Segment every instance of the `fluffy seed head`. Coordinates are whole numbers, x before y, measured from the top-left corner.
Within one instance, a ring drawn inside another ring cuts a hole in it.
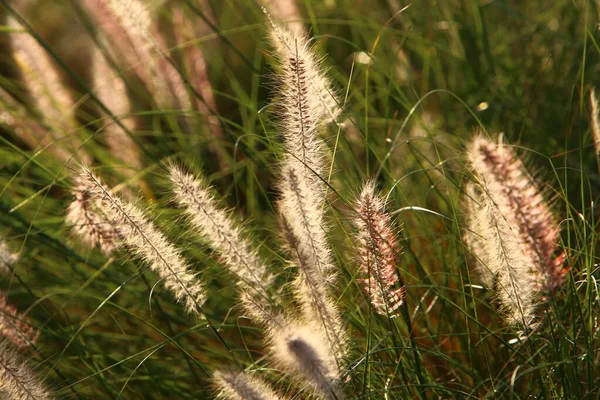
[[[126,202],[110,193],[99,178],[94,175],[89,169],[82,167],[79,176],[81,180],[88,181],[90,198],[118,233],[121,241],[147,263],[153,271],[159,275],[165,287],[173,293],[178,302],[183,303],[187,312],[198,314],[205,299],[203,285],[194,273],[190,272],[187,264],[178,251],[155,226],[151,223],[140,209],[134,205]]]
[[[553,217],[549,207],[520,160],[509,147],[496,144],[482,137],[477,137],[473,142],[470,149],[470,161],[474,172],[479,182],[486,187],[484,191],[497,206],[502,215],[510,221],[510,226],[518,232],[520,236],[531,248],[537,259],[534,268],[539,272],[541,279],[540,284],[542,290],[554,292],[563,284],[568,268],[563,267],[564,256],[561,252],[557,257],[559,236],[559,227]]]
[[[311,325],[302,326],[292,323],[281,329],[272,333],[271,342],[271,350],[274,358],[280,367],[292,376],[300,377],[310,385],[316,393],[325,398],[341,398],[338,388],[340,374],[336,359],[332,353],[327,340],[323,335],[319,326]]]
[[[49,400],[51,398],[47,389],[24,362],[20,360],[15,351],[9,348],[6,343],[0,343],[0,398],[8,400]]]
[[[316,176],[320,176],[323,172],[324,144],[319,138],[320,129],[325,123],[336,119],[340,112],[340,108],[336,99],[331,85],[327,77],[323,72],[320,62],[314,51],[309,45],[307,36],[301,27],[291,29],[271,23],[271,36],[275,49],[279,70],[277,75],[278,89],[278,118],[280,127],[284,137],[284,144],[286,152],[300,161],[307,168],[303,172],[303,178],[318,183]]]
[[[404,304],[405,290],[396,272],[396,267],[400,250],[397,234],[393,227],[391,217],[385,210],[385,201],[375,190],[374,182],[369,181],[364,184],[360,194],[355,204],[356,215],[354,219],[354,224],[357,228],[356,241],[358,248],[358,262],[362,276],[359,281],[377,313],[396,318],[399,314],[399,308]]]
[[[72,234],[77,237],[86,245],[91,248],[97,248],[102,251],[105,255],[110,255],[116,251],[118,245],[117,240],[119,235],[117,231],[98,209],[91,198],[91,192],[94,190],[95,186],[90,180],[81,175],[75,176],[75,184],[73,190],[76,199],[69,205],[65,219],[66,224],[70,225]]]
[[[495,279],[498,299],[503,313],[510,324],[528,329],[532,328],[535,318],[535,312],[540,302],[539,287],[539,276],[534,269],[535,255],[530,247],[523,241],[518,232],[509,224],[509,220],[500,211],[498,206],[487,196],[481,196],[473,209],[473,219],[478,219],[476,236],[482,240],[477,247],[470,248],[481,264],[478,268],[487,281],[491,281]]]
[[[507,146],[499,145],[482,137],[476,137],[469,147],[468,159],[478,185],[469,189],[467,203],[469,207],[467,242],[480,263],[478,267],[488,285],[496,278],[499,297],[509,320],[516,324],[530,326],[535,316],[535,310],[541,299],[543,293],[556,291],[563,283],[568,269],[563,266],[565,254],[555,255],[558,251],[559,229],[553,218],[550,210],[521,162]]]
[[[213,381],[218,392],[218,398],[232,400],[278,400],[282,398],[275,392],[264,382],[253,374],[241,372],[217,371],[213,375]]]
[[[221,261],[235,276],[248,312],[253,316],[265,316],[270,320],[274,318],[261,312],[257,315],[257,310],[268,310],[275,302],[270,292],[273,288],[273,276],[269,271],[257,252],[247,238],[247,234],[242,229],[233,219],[230,212],[219,207],[210,187],[204,180],[185,172],[177,166],[171,166],[169,176],[172,184],[176,202],[185,208],[190,221],[196,230],[210,245],[217,253]]]
[[[19,313],[14,305],[8,304],[6,295],[0,292],[0,336],[9,341],[15,346],[19,348],[26,348],[35,343],[39,335],[39,331],[34,328],[30,323],[27,317]]]
[[[311,184],[302,178],[302,172],[303,166],[296,160],[287,160],[283,166],[280,184],[280,200],[278,205],[281,218],[282,229],[293,260],[293,264],[298,268],[299,275],[292,284],[302,309],[304,319],[320,326],[334,352],[340,359],[344,357],[346,339],[340,314],[330,292],[336,280],[336,274],[331,250],[328,246],[323,215],[322,202],[318,195],[311,188]]]

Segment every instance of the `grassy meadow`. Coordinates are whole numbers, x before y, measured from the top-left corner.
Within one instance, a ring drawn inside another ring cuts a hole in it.
[[[600,295],[597,264],[600,182],[600,166],[591,125],[590,90],[600,84],[600,5],[595,1],[429,0],[406,2],[395,0],[296,0],[298,14],[289,21],[305,25],[343,110],[321,133],[329,153],[321,179],[327,186],[325,213],[328,240],[338,275],[334,293],[350,343],[339,380],[340,398],[357,399],[595,399],[600,397]],[[216,369],[253,371],[287,399],[322,398],[311,389],[280,371],[263,343],[263,328],[249,320],[239,305],[234,281],[223,267],[220,255],[190,227],[182,209],[173,199],[167,168],[174,163],[208,178],[220,200],[243,223],[260,255],[276,275],[275,284],[284,301],[292,304],[296,268],[289,260],[278,216],[278,172],[286,155],[281,136],[277,58],[269,38],[269,21],[258,1],[224,0],[139,0],[150,9],[152,28],[132,27],[149,46],[127,57],[112,49],[119,46],[90,6],[101,0],[0,0],[0,241],[20,257],[0,275],[0,290],[40,334],[21,354],[55,399],[208,399],[216,396],[211,377]],[[539,327],[527,335],[507,323],[493,288],[486,288],[473,268],[474,259],[463,239],[466,221],[465,186],[473,177],[464,156],[470,140],[478,132],[512,149],[524,162],[548,202],[561,229],[559,247],[570,270],[561,288],[537,308]],[[107,255],[80,242],[64,219],[73,197],[73,175],[85,163],[118,194],[142,208],[205,283],[207,299],[198,315],[186,313],[147,265],[126,249]],[[365,179],[373,179],[385,198],[400,236],[401,253],[396,268],[405,283],[406,300],[402,318],[376,314],[360,286],[352,224],[353,203]],[[118,84],[93,78],[98,55],[123,78]],[[203,80],[186,63],[192,53],[204,57]],[[156,82],[180,82],[183,89],[170,99]],[[122,129],[127,140],[115,147],[107,138],[108,129]],[[37,58],[28,61],[23,36],[39,45]],[[125,112],[108,103],[123,95],[131,102]],[[44,53],[54,70],[32,67]],[[154,65],[164,80],[143,74]],[[133,11],[135,0],[122,1]]]

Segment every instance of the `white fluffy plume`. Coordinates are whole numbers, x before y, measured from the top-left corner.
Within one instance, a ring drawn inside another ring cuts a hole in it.
[[[134,205],[126,202],[111,193],[104,185],[100,179],[87,168],[82,167],[79,173],[79,179],[87,180],[90,186],[89,195],[91,200],[106,217],[113,227],[117,231],[122,242],[149,265],[152,270],[159,275],[164,285],[185,307],[186,311],[198,314],[205,299],[203,285],[196,275],[190,271],[189,267],[178,251],[155,226],[151,223],[140,209]]]

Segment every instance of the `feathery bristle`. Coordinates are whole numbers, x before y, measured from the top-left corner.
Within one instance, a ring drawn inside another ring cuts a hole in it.
[[[369,181],[364,184],[360,194],[355,203],[356,216],[353,223],[357,228],[356,240],[358,247],[358,258],[361,272],[363,276],[358,280],[371,302],[376,312],[382,315],[388,315],[393,318],[399,316],[399,309],[404,303],[405,289],[396,272],[396,267],[400,250],[397,234],[392,225],[391,216],[386,212],[384,199],[376,192],[374,182]]]
[[[0,398],[8,400],[50,400],[49,392],[39,379],[33,373],[27,365],[22,361],[13,349],[9,348],[6,343],[0,343]]]
[[[319,136],[321,128],[330,120],[335,120],[340,110],[329,81],[323,72],[318,58],[308,43],[307,36],[299,25],[291,29],[285,26],[279,26],[271,21],[271,36],[279,66],[278,78],[279,100],[279,123],[283,136],[286,155],[281,167],[279,187],[280,197],[278,205],[283,232],[300,273],[292,285],[301,304],[304,320],[312,322],[319,326],[338,360],[344,357],[346,340],[339,312],[329,292],[335,281],[335,269],[333,265],[331,251],[327,243],[323,206],[327,189],[321,177],[324,170],[325,144]]]
[[[65,219],[66,224],[71,225],[71,232],[77,237],[86,245],[92,249],[97,248],[102,251],[105,255],[110,255],[116,251],[118,244],[117,245],[118,234],[112,225],[99,211],[91,198],[91,192],[96,187],[92,182],[81,175],[75,177],[75,184],[73,190],[76,199],[69,205]]]
[[[315,54],[315,50],[310,46],[306,32],[301,26],[295,26],[292,30],[287,26],[280,26],[271,20],[271,26],[270,36],[275,48],[275,55],[278,59],[280,71],[278,75],[280,93],[282,101],[282,113],[289,113],[289,121],[282,121],[282,126],[285,130],[290,129],[296,132],[300,131],[301,138],[303,129],[310,133],[310,127],[323,122],[335,121],[341,112],[340,107],[331,83],[325,74],[319,57]],[[291,131],[290,136],[295,135]]]
[[[253,374],[242,372],[216,371],[213,375],[213,381],[216,387],[218,394],[218,398],[232,400],[278,400],[282,398],[264,382]]]
[[[113,195],[89,169],[83,167],[79,174],[80,179],[87,181],[90,188],[89,192],[91,200],[110,222],[119,235],[121,241],[147,263],[153,271],[159,275],[165,287],[173,293],[178,302],[183,303],[187,312],[199,314],[201,306],[205,299],[203,286],[196,274],[189,271],[189,267],[178,251],[166,238],[144,215],[143,211],[132,204],[128,203]]]
[[[241,292],[245,294],[242,298],[246,309],[253,317],[267,317],[267,321],[257,321],[267,323],[273,319],[272,312],[265,314],[261,311],[257,316],[257,310],[269,310],[275,302],[270,292],[273,288],[273,276],[268,270],[265,264],[247,238],[246,234],[242,229],[231,217],[229,212],[219,207],[209,186],[204,180],[187,173],[177,166],[171,166],[169,176],[177,203],[185,207],[191,223],[199,234],[203,237],[218,254],[222,263],[235,275]]]
[[[292,323],[281,329],[271,333],[271,348],[273,356],[279,366],[292,376],[301,376],[313,389],[316,393],[325,398],[341,399],[342,397],[338,387],[340,376],[336,358],[331,353],[328,341],[322,334],[318,326],[309,325],[301,326]]]
[[[11,342],[15,346],[22,349],[26,348],[35,343],[39,335],[39,331],[33,327],[27,317],[19,313],[15,306],[8,304],[6,295],[0,292],[0,336]]]
[[[322,207],[322,201],[317,193],[310,190],[310,183],[302,179],[301,171],[304,167],[296,160],[291,160],[283,166],[280,184],[280,199],[278,204],[283,232],[293,258],[293,263],[299,268],[299,274],[293,285],[297,297],[302,306],[303,316],[305,320],[314,322],[320,325],[337,358],[344,358],[346,340],[340,313],[332,298],[330,291],[336,280],[335,268],[333,264],[331,251],[327,243]]]
[[[281,27],[272,22],[271,37],[275,48],[275,52],[279,65],[279,71],[277,75],[278,85],[278,120],[284,140],[284,147],[289,156],[298,159],[305,167],[301,171],[303,180],[307,180],[315,184],[313,190],[323,190],[323,184],[319,178],[323,174],[325,153],[323,141],[319,138],[320,130],[328,121],[335,120],[340,113],[340,109],[331,84],[323,71],[318,58],[308,43],[308,39],[302,28],[290,29],[285,26]]]
[[[553,218],[550,210],[521,162],[507,146],[499,145],[482,137],[476,137],[470,145],[468,155],[470,165],[476,177],[479,188],[470,190],[475,197],[470,203],[469,229],[474,230],[466,236],[471,238],[472,250],[484,265],[481,270],[487,283],[497,275],[499,297],[507,311],[508,319],[528,326],[533,319],[534,312],[543,292],[555,292],[563,283],[568,269],[563,266],[565,254],[555,255],[558,251],[559,229]],[[472,234],[482,238],[474,241]]]
[[[110,9],[120,22],[129,39],[139,53],[149,71],[150,79],[147,83],[158,105],[162,108],[178,107],[182,109],[191,109],[191,103],[182,76],[166,57],[164,50],[168,47],[165,39],[158,30],[152,20],[150,10],[146,4],[139,0],[105,0]]]
[[[494,266],[489,263],[491,255],[488,252],[489,247],[485,245],[488,239],[482,235],[486,229],[486,224],[489,223],[488,219],[487,210],[484,206],[485,202],[480,187],[471,182],[466,185],[465,192],[465,203],[467,211],[466,216],[466,227],[463,233],[463,239],[467,247],[475,258],[475,266],[480,278],[487,288],[493,288],[496,272],[491,269]]]
[[[479,231],[477,232],[483,240],[482,246],[479,251],[484,251],[479,257],[487,263],[481,268],[487,268],[491,277],[496,279],[497,296],[500,302],[503,313],[510,324],[523,327],[527,329],[531,328],[535,318],[535,312],[540,300],[538,283],[539,277],[534,270],[536,258],[531,249],[522,239],[515,227],[510,225],[509,221],[490,197],[484,196],[480,199],[479,208],[476,215],[480,220],[478,225]],[[473,252],[478,251],[477,247],[473,248]]]
[[[557,256],[559,236],[559,226],[555,221],[547,204],[520,160],[513,153],[511,149],[506,146],[501,146],[480,137],[473,142],[470,154],[474,171],[485,186],[486,192],[498,207],[504,217],[509,219],[511,227],[518,230],[520,237],[530,245],[538,259],[534,267],[541,274],[542,282],[542,290],[553,292],[560,288],[569,269],[564,268],[559,260],[564,260],[564,255]]]

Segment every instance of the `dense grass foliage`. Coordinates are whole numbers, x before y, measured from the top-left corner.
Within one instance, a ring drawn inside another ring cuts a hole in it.
[[[349,352],[340,386],[347,399],[437,398],[595,398],[600,393],[599,366],[600,296],[597,280],[599,173],[590,121],[589,90],[600,83],[600,6],[593,0],[494,1],[462,0],[401,2],[397,0],[297,0],[301,21],[308,30],[341,102],[342,114],[322,133],[331,156],[321,176],[328,190],[325,212],[337,275],[335,301],[349,334]],[[100,399],[202,399],[216,396],[210,380],[215,369],[252,370],[290,398],[312,398],[311,390],[284,377],[269,361],[261,328],[243,315],[232,279],[221,265],[222,257],[189,227],[182,208],[174,202],[167,174],[172,162],[208,177],[222,206],[231,207],[273,272],[282,297],[292,299],[295,270],[289,264],[277,215],[277,174],[284,158],[276,61],[268,35],[269,23],[258,1],[147,1],[156,29],[143,32],[155,60],[140,59],[132,66],[112,50],[86,1],[0,0],[0,242],[20,257],[0,278],[0,288],[41,334],[24,356],[57,398]],[[493,289],[483,287],[463,238],[467,209],[463,198],[466,181],[473,180],[464,155],[467,145],[477,131],[510,147],[527,165],[561,227],[560,244],[570,270],[563,286],[538,309],[540,326],[527,336],[507,323]],[[198,315],[184,313],[152,269],[123,250],[106,255],[79,242],[64,219],[73,197],[74,170],[82,161],[148,215],[205,282],[207,298]],[[405,286],[404,314],[394,319],[378,314],[361,289],[353,227],[354,203],[364,181],[371,178],[385,197],[396,228],[402,227],[397,267]],[[14,35],[30,35],[48,56],[73,103],[51,122],[28,86],[23,59],[16,56]],[[108,104],[118,85],[104,81],[108,96],[101,96],[92,68],[98,55],[122,73],[131,108],[117,110]],[[175,73],[164,78],[167,83],[181,82],[190,104],[168,103],[158,83],[150,87],[138,70],[153,65]],[[185,62],[189,50],[203,53],[214,103],[210,103]],[[104,135],[112,127],[122,127],[129,144],[116,150]],[[26,137],[41,128],[50,136],[34,145]],[[139,166],[122,156],[134,147]]]

